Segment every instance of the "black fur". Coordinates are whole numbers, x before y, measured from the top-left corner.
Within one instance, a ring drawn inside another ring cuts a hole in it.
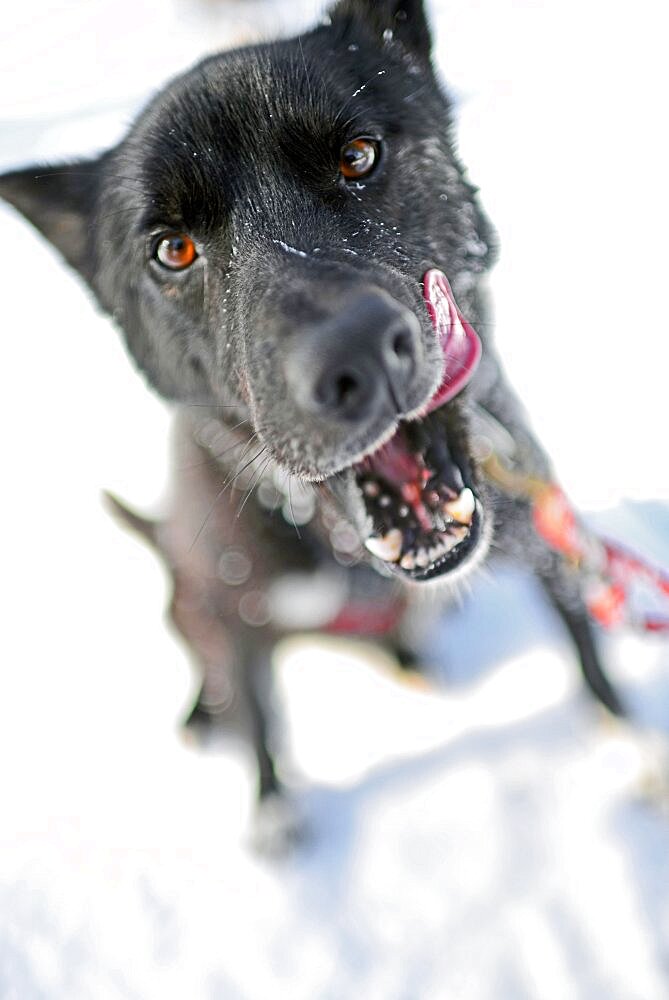
[[[173,513],[150,535],[175,574],[173,617],[203,668],[203,692],[189,720],[194,725],[239,715],[249,721],[259,762],[261,798],[279,789],[267,743],[264,688],[271,646],[285,628],[239,612],[245,593],[260,594],[289,570],[306,573],[336,570],[327,539],[334,516],[361,530],[362,517],[350,465],[431,395],[439,383],[442,361],[422,297],[422,275],[434,266],[447,274],[461,310],[484,338],[484,358],[469,388],[445,407],[443,433],[465,458],[501,548],[535,569],[578,646],[586,682],[611,712],[622,713],[621,701],[602,673],[577,580],[534,533],[527,503],[502,498],[481,475],[468,446],[474,415],[484,409],[513,439],[515,468],[549,477],[550,467],[504,377],[490,335],[483,280],[495,257],[495,236],[455,151],[449,104],[430,65],[430,34],[421,2],[341,0],[324,24],[300,38],[250,47],[209,58],[167,86],[140,116],[122,143],[94,161],[14,172],[0,178],[0,193],[30,219],[81,274],[103,308],[114,317],[139,368],[158,392],[178,405],[183,445],[198,471],[181,475]],[[310,367],[315,334],[332,326],[334,342],[344,333],[343,316],[371,298],[388,306],[412,332],[411,364],[399,394],[388,391],[365,419],[343,420],[304,405],[300,375]],[[316,483],[317,517],[298,537],[281,516],[264,510],[251,497],[237,521],[240,494],[229,506],[223,483],[259,453],[295,477]],[[352,184],[339,175],[339,149],[361,135],[381,144],[380,163],[370,176]],[[153,257],[156,236],[171,230],[188,232],[197,244],[199,259],[184,272],[165,271]],[[252,569],[243,584],[222,585],[217,566],[223,554],[241,538]],[[390,645],[401,646],[399,618]],[[397,584],[375,578],[386,592]],[[360,563],[353,574],[372,572]]]

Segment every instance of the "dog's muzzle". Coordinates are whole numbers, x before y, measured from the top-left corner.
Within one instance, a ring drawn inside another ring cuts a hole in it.
[[[354,465],[353,470],[363,499],[368,533],[364,543],[370,553],[401,575],[417,581],[433,579],[464,565],[480,547],[485,534],[483,508],[475,487],[474,476],[460,429],[452,427],[445,405],[461,392],[474,374],[482,352],[481,341],[457,308],[447,279],[441,271],[432,268],[424,277],[424,297],[444,359],[443,377],[435,393],[417,412],[401,422],[397,431],[389,441]]]

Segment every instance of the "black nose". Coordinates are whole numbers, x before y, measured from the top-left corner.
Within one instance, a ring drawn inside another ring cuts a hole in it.
[[[317,324],[298,332],[286,365],[287,379],[296,401],[305,412],[339,421],[361,423],[380,415],[382,411],[403,412],[407,409],[408,394],[421,354],[420,323],[414,314],[380,289],[363,293]]]

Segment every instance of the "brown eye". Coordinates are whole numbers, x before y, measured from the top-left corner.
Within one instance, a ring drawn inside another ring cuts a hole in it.
[[[358,138],[344,145],[341,150],[339,167],[341,175],[347,179],[357,179],[369,175],[377,164],[379,157],[379,144],[370,139]]]
[[[197,256],[196,248],[191,238],[186,233],[166,233],[158,239],[154,252],[154,258],[165,267],[172,270],[183,270],[193,263]]]

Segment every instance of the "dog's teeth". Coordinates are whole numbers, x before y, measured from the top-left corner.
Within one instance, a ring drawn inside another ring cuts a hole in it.
[[[390,506],[392,502],[391,497],[386,494],[382,494],[379,498],[379,504],[382,508],[386,508]]]
[[[409,512],[409,507],[405,504],[400,504],[398,508],[398,515],[402,518],[408,517]]]
[[[465,487],[455,500],[445,503],[442,508],[443,512],[453,519],[461,524],[467,525],[471,524],[472,519],[475,509],[475,499],[473,493],[469,488]]]
[[[438,548],[440,549],[439,555],[445,555],[453,549],[469,535],[469,529],[464,526],[450,525],[449,530],[441,536]]]
[[[378,496],[380,492],[380,488],[379,484],[373,481],[366,481],[363,485],[362,489],[365,496],[372,498]]]
[[[446,547],[446,551],[450,551],[457,545],[466,538],[469,533],[468,528],[463,526],[452,526],[447,534],[443,537],[443,543]]]
[[[434,512],[433,518],[436,528],[441,532],[446,531],[446,522],[441,514]]]
[[[422,548],[417,551],[415,558],[416,565],[422,568],[426,568],[430,562],[430,558],[426,549]]]
[[[400,556],[403,540],[402,532],[398,529],[393,529],[385,535],[380,537],[370,537],[364,542],[365,546],[372,554],[385,561],[390,562],[397,562]]]
[[[442,546],[438,545],[430,548],[428,552],[431,562],[436,561],[439,556],[443,554],[443,550]]]
[[[413,570],[415,566],[415,558],[411,553],[407,553],[401,558],[400,563],[401,567],[407,570]]]

